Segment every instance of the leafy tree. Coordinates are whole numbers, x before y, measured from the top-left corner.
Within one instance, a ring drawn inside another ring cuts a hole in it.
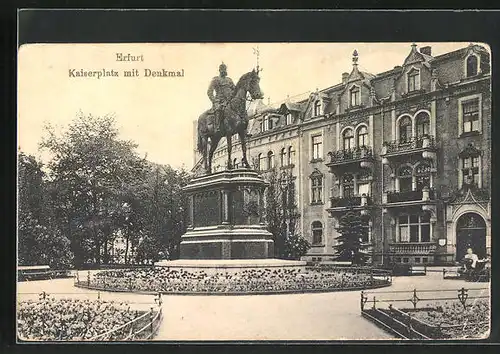
[[[51,208],[47,207],[48,203],[47,185],[44,179],[45,175],[42,169],[43,165],[32,156],[20,151],[18,155],[18,260],[20,265],[49,265],[56,268],[66,268],[71,266],[73,256],[69,248],[69,241],[58,229],[53,217]]]
[[[306,240],[296,233],[297,225],[299,219],[298,208],[296,202],[296,195],[294,177],[288,172],[282,172],[280,175],[275,168],[265,172],[263,176],[269,184],[265,192],[266,202],[266,220],[268,225],[268,229],[273,235],[274,243],[275,257],[282,258],[290,258],[297,259],[306,254],[310,246]]]
[[[51,205],[64,234],[68,235],[77,265],[81,265],[89,259],[97,264],[109,262],[110,251],[116,231],[120,229],[128,209],[127,201],[145,170],[145,160],[138,157],[135,151],[136,145],[129,141],[119,139],[114,120],[112,116],[96,117],[79,114],[61,135],[57,135],[52,127],[47,127],[47,137],[41,142],[41,148],[48,150],[53,155],[49,165],[51,182],[50,187]]]
[[[364,250],[366,247],[362,241],[365,237],[368,230],[366,223],[363,220],[360,214],[350,211],[340,218],[339,225],[336,229],[340,235],[335,239],[339,242],[333,247],[336,251],[336,260],[343,261],[348,261],[359,265],[366,264],[369,258],[368,254]]]

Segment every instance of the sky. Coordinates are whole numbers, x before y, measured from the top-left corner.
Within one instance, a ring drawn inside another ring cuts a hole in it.
[[[296,96],[304,98],[308,92],[328,87],[340,83],[342,73],[352,71],[352,51],[358,50],[358,63],[361,70],[376,74],[402,64],[411,49],[411,43],[162,43],[142,44],[31,44],[21,46],[18,55],[18,145],[22,151],[32,154],[46,162],[50,157],[47,152],[39,150],[38,145],[45,134],[44,126],[48,123],[62,131],[79,112],[96,116],[111,114],[115,117],[121,138],[135,141],[138,145],[137,152],[152,162],[190,169],[193,165],[194,123],[200,114],[212,106],[206,94],[210,79],[218,74],[218,66],[223,61],[227,66],[229,75],[236,84],[240,76],[255,68],[257,58],[252,48],[259,49],[260,85],[265,97],[264,104],[279,102],[290,96],[292,100]],[[417,43],[418,47],[431,45],[433,56],[465,47],[470,43]],[[90,71],[115,70],[119,77],[71,77],[70,69]],[[163,68],[170,71],[184,70],[184,77],[144,77],[145,69],[158,70]],[[126,62],[117,60],[117,53],[142,56],[143,61]],[[123,77],[123,70],[138,69],[140,77]]]

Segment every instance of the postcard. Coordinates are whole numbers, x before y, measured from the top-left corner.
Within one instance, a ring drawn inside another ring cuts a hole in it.
[[[449,42],[417,43],[165,43],[23,44],[18,51],[18,122],[17,339],[19,343],[157,341],[317,341],[485,339],[490,332],[491,230],[491,52],[487,43]]]

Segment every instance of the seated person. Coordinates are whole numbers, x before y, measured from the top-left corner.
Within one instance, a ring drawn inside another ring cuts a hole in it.
[[[464,258],[466,268],[468,269],[472,269],[472,270],[476,269],[477,263],[479,260],[478,256],[475,254],[473,252],[472,248],[468,248],[467,251],[467,253]]]

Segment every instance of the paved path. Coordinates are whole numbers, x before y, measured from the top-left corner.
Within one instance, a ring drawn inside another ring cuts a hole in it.
[[[163,296],[163,309],[164,318],[156,340],[281,340],[344,340],[367,339],[392,339],[393,337],[360,316],[360,291],[355,291],[343,292],[277,295],[233,296]],[[477,288],[488,287],[489,283],[468,283],[458,280],[442,280],[442,273],[430,273],[426,276],[410,277],[395,277],[391,287],[373,290],[374,293],[391,290],[434,289],[442,289]],[[42,291],[66,293],[65,297],[81,297],[96,298],[97,291],[75,288],[72,279],[57,279],[59,280],[25,282],[19,283],[18,292],[30,292],[37,293]],[[141,303],[137,305],[148,307],[153,301],[153,295],[101,292],[101,298]],[[19,295],[20,299],[36,295]],[[430,292],[429,297],[437,295]]]

